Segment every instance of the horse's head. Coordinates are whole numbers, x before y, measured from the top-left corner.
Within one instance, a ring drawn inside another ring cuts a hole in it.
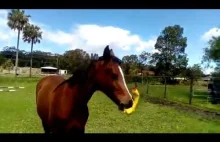
[[[114,102],[118,105],[120,110],[126,109],[132,107],[133,103],[132,97],[130,93],[126,84],[123,72],[121,66],[120,68],[121,60],[117,58],[114,54],[112,48],[110,51],[109,46],[106,46],[102,57],[99,57],[98,61],[96,63],[95,68],[95,72],[94,76],[93,76],[96,82],[97,88],[97,90],[99,90],[103,92]]]

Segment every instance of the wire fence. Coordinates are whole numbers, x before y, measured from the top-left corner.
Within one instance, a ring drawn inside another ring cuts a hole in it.
[[[133,83],[137,83],[139,87],[140,93],[144,96],[152,97],[157,98],[164,99],[172,101],[179,102],[192,105],[192,104],[201,107],[210,109],[219,110],[220,112],[220,105],[214,105],[212,104],[217,104],[218,100],[220,100],[220,96],[219,92],[220,86],[220,77],[208,77],[200,78],[196,77],[192,78],[179,77],[161,76],[130,76],[126,75],[126,80],[131,87]],[[210,90],[210,86],[212,87]]]

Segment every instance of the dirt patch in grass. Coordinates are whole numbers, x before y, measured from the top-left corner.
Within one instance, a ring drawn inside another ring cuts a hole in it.
[[[165,99],[153,97],[147,96],[146,99],[146,101],[154,104],[159,104],[167,106],[175,107],[176,109],[180,109],[185,111],[192,112],[205,117],[207,118],[216,119],[220,119],[220,111],[216,111],[204,109],[198,108],[192,105],[185,104],[178,102],[172,101]]]

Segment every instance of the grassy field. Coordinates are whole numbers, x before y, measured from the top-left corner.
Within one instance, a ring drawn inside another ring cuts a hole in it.
[[[208,91],[207,92],[207,87],[199,86],[194,86],[194,95],[198,95],[192,98],[192,105],[196,107],[198,107],[204,109],[216,111],[220,111],[220,104],[216,104],[214,105],[207,101]],[[186,104],[190,103],[189,102],[189,94],[190,96],[189,86],[182,86],[178,85],[178,86],[171,85],[167,85],[167,89],[166,98],[169,100],[179,102]],[[149,96],[163,98],[164,96],[164,85],[150,85],[149,88]],[[140,92],[145,93],[145,95],[147,91],[146,86],[141,85],[139,88]]]
[[[90,115],[86,128],[86,133],[126,133],[128,132],[133,133],[164,132],[220,132],[220,121],[218,120],[204,118],[204,117],[180,110],[171,107],[148,103],[144,101],[143,96],[145,90],[141,87],[139,87],[142,96],[140,102],[136,111],[131,115],[126,115],[119,111],[115,105],[103,94],[99,92],[95,93],[89,103]],[[35,88],[38,78],[19,78],[15,79],[11,77],[0,77],[0,86],[24,86],[24,89],[20,89],[16,92],[0,92],[0,133],[39,133],[43,132],[41,124],[36,112],[35,97]],[[154,88],[150,86],[151,91],[149,89],[151,95],[156,94],[160,94],[155,92],[155,90],[159,92],[160,89]],[[178,88],[175,93],[181,96]],[[168,96],[171,97],[170,93],[174,91],[168,91]]]

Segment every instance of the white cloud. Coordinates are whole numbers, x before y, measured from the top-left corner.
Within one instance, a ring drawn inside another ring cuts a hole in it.
[[[208,69],[203,69],[203,72],[206,74],[212,74],[210,73],[214,72],[214,68],[206,68]]]
[[[0,10],[0,27],[5,27],[7,24],[7,11],[5,10]]]
[[[211,29],[202,35],[202,39],[206,41],[209,41],[213,36],[216,37],[220,36],[220,29],[215,27]]]
[[[154,49],[151,51],[155,52],[153,51],[157,51],[153,48],[156,42],[156,38],[152,38],[154,39],[151,39],[147,41],[140,41],[139,45],[140,44],[141,45],[136,48],[137,51],[142,51],[147,48],[152,48]]]
[[[110,48],[122,50],[120,51],[128,51],[133,47],[135,48],[137,52],[147,49],[151,49],[153,48],[156,41],[156,38],[151,39],[147,41],[142,40],[139,36],[135,34],[131,34],[131,32],[117,27],[93,25],[88,24],[86,25],[78,25],[74,27],[73,32],[68,33],[61,31],[46,31],[48,30],[43,31],[43,38],[52,42],[56,43],[60,45],[66,45],[71,48],[69,49],[81,48],[89,52],[96,52],[101,53],[106,45],[110,45]]]
[[[30,22],[40,26],[43,32],[42,39],[43,37],[42,43],[35,46],[39,46],[38,49],[44,49],[43,45],[46,43],[58,45],[72,49],[80,48],[90,53],[95,52],[99,54],[102,54],[104,46],[108,45],[115,50],[125,52],[131,51],[140,52],[144,50],[148,50],[150,52],[155,52],[154,45],[156,41],[155,37],[148,40],[143,40],[139,35],[131,33],[130,31],[118,27],[108,26],[101,26],[93,24],[77,25],[73,28],[73,30],[69,32],[65,32],[60,30],[53,31],[52,28],[45,24],[39,22],[33,21],[31,18]],[[10,42],[16,43],[17,37],[17,32],[12,30],[8,28],[7,23],[7,10],[0,10],[0,42],[8,45],[12,43]],[[55,46],[54,48],[59,48]]]
[[[159,53],[161,52],[156,49],[154,49],[153,48],[152,53]]]
[[[44,28],[48,27],[48,26],[42,23],[41,23],[34,21],[30,18],[29,21],[31,24],[37,25],[42,28]]]
[[[13,30],[10,29],[7,25],[7,10],[0,10],[0,40],[1,46],[9,46],[11,43],[13,39],[13,38],[17,37],[17,32]]]

